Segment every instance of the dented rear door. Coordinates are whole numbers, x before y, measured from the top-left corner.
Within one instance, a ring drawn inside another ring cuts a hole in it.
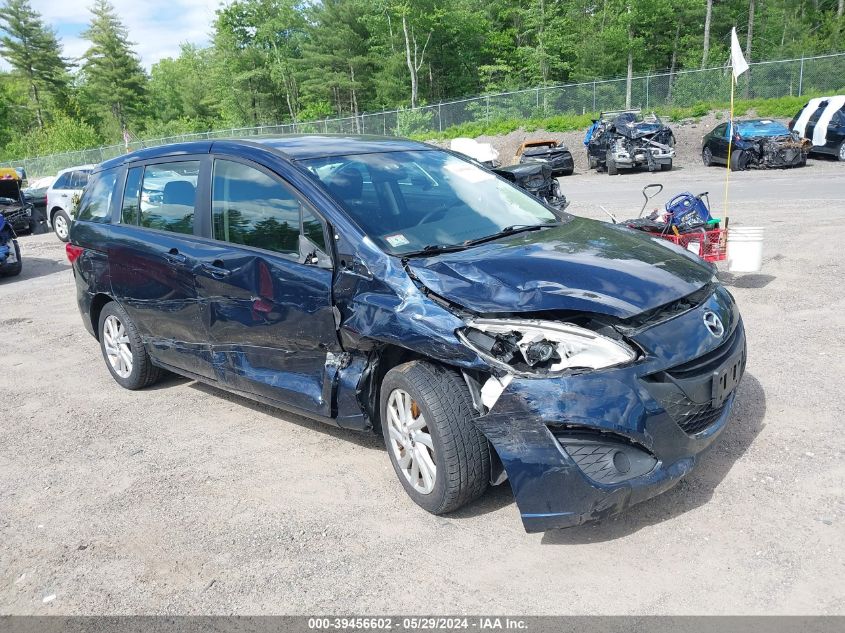
[[[337,337],[331,299],[332,271],[325,257],[302,257],[300,240],[303,210],[310,214],[304,201],[289,184],[272,172],[259,165],[228,157],[215,159],[213,169],[210,238],[199,261],[196,275],[198,292],[208,307],[207,327],[217,377],[235,389],[251,393],[304,410],[331,417],[331,383],[336,355],[341,352]],[[305,234],[324,244],[322,225],[315,229],[313,224],[306,227]]]

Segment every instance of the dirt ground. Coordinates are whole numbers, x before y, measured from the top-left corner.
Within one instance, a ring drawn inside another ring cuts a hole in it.
[[[139,393],[119,389],[106,370],[98,346],[82,327],[63,245],[51,234],[21,237],[24,271],[20,278],[0,280],[0,614],[520,613],[524,614],[845,614],[845,465],[842,436],[845,417],[845,320],[843,234],[845,227],[845,166],[821,159],[798,171],[735,173],[731,185],[731,222],[766,227],[764,266],[759,274],[721,276],[741,306],[748,334],[749,362],[728,429],[692,474],[676,488],[613,519],[568,530],[529,535],[523,532],[509,486],[495,488],[473,506],[445,518],[428,515],[404,496],[379,438],[331,428],[177,377]],[[692,161],[667,174],[577,174],[561,181],[575,214],[603,218],[599,204],[624,217],[637,213],[641,186],[659,177],[669,192],[711,190],[720,215],[724,170],[703,168]]]

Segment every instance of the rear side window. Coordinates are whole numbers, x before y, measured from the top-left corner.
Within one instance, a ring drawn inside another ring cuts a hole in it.
[[[121,210],[121,222],[127,224],[137,225],[139,221],[139,205],[141,180],[143,173],[143,167],[135,167],[128,170],[125,186]]]
[[[301,205],[298,199],[288,187],[279,180],[247,165],[226,160],[216,160],[214,165],[212,202],[214,238],[227,242],[260,248],[294,256],[299,254],[300,212]]]
[[[84,189],[88,182],[90,171],[85,171],[75,170],[70,173],[69,178],[65,188],[77,190]]]
[[[94,177],[91,182],[91,186],[86,189],[81,201],[77,218],[82,221],[105,223],[111,222],[111,203],[116,177],[115,171],[103,172]]]
[[[193,234],[197,183],[200,167],[200,161],[172,162],[146,166],[143,176],[139,205],[141,226],[162,230],[187,234]]]

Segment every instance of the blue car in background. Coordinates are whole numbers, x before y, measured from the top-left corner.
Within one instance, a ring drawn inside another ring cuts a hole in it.
[[[751,168],[777,168],[805,166],[812,143],[789,129],[785,124],[769,119],[752,119],[719,124],[702,138],[702,161],[705,166],[719,164],[728,165],[728,156],[729,140],[731,141],[730,164],[731,171],[741,171]]]
[[[308,135],[250,140],[214,140],[146,149],[102,163],[92,172],[67,244],[83,323],[99,342],[108,372],[125,389],[146,388],[168,370],[341,428],[382,432],[396,477],[414,502],[436,515],[453,511],[481,496],[488,487],[509,480],[527,531],[572,526],[615,513],[666,490],[685,476],[726,427],[746,360],[745,332],[738,307],[709,264],[667,242],[622,227],[575,217],[548,206],[478,164],[427,144],[394,138]]]

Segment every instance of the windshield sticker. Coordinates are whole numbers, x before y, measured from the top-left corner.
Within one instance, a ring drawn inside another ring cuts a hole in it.
[[[443,169],[466,181],[474,184],[494,180],[496,177],[472,165],[460,162],[446,164]]]
[[[396,234],[390,235],[384,238],[390,246],[395,248],[409,244],[409,240],[402,234]]]

